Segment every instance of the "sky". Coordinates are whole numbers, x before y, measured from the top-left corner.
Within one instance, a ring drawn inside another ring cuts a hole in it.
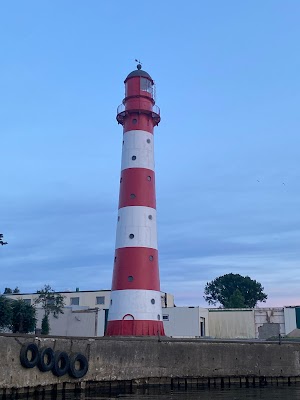
[[[296,0],[209,1],[195,0],[110,1],[106,0],[12,0],[0,3],[0,149],[1,170],[0,191],[0,229],[9,245],[0,247],[0,289],[18,286],[23,293],[35,291],[48,283],[57,291],[111,289],[121,159],[122,129],[116,122],[116,109],[124,97],[124,79],[136,66],[135,59],[139,58],[156,83],[157,103],[161,110],[161,122],[155,131],[156,181],[161,290],[174,294],[176,306],[208,306],[203,297],[205,284],[225,273],[237,273],[260,281],[269,300],[259,306],[280,306],[300,304],[300,162],[300,76],[300,2]]]

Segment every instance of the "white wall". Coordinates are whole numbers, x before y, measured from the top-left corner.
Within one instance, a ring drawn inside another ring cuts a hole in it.
[[[263,308],[258,308],[254,309],[255,329],[255,337],[259,339],[259,333],[258,328],[265,324],[271,324],[269,323],[279,324],[280,328],[280,334],[285,335],[285,326],[284,309],[282,308],[269,308],[265,307]]]
[[[255,338],[254,309],[209,309],[209,315],[208,319],[210,336],[214,338],[234,339],[235,338]]]
[[[87,309],[75,310],[75,312],[72,308],[64,307],[64,314],[59,314],[59,318],[55,318],[51,315],[49,316],[50,328],[50,335],[61,336],[81,336],[83,337],[104,336],[105,310]],[[44,314],[42,309],[38,309],[37,312],[37,328],[40,329],[41,327],[41,322]]]
[[[202,320],[205,324],[206,331],[203,335],[208,335],[208,328],[207,319],[208,313],[207,309],[196,307],[191,308],[185,307],[172,307],[168,308],[163,308],[163,319],[165,332],[167,336],[184,338],[185,337],[201,337],[200,323]]]
[[[296,321],[296,314],[295,307],[285,307],[284,310],[285,331],[285,333],[286,335],[293,331],[293,330],[297,328]]]
[[[97,291],[88,291],[58,292],[66,297],[64,300],[66,308],[71,305],[71,298],[79,297],[79,306],[82,307],[94,308],[97,307],[100,309],[108,309],[110,304],[111,292],[110,290],[101,290]],[[162,307],[174,307],[174,296],[168,293],[161,292],[161,297]],[[5,296],[13,299],[18,299],[20,298],[30,300],[32,305],[34,304],[34,300],[39,296],[35,293],[24,294],[20,293],[21,294],[9,294]],[[97,304],[96,299],[103,296],[105,300],[104,304]],[[37,308],[41,307],[40,303]]]

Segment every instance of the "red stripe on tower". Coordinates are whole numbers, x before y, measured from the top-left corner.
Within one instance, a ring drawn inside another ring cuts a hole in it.
[[[154,89],[154,83],[149,74],[141,69],[142,65],[138,64],[137,69],[129,74],[125,80],[125,96],[122,105],[118,107],[117,120],[123,127],[122,165],[121,170],[119,204],[113,277],[112,284],[111,299],[106,332],[106,336],[124,335],[145,336],[164,335],[159,276],[157,241],[156,214],[155,178],[154,165],[154,140],[153,132],[154,128],[160,121],[159,107],[155,106]]]

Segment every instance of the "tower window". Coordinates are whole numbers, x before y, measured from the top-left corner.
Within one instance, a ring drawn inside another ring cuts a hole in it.
[[[151,176],[147,176],[147,180],[150,181],[151,181]]]
[[[155,298],[151,299],[151,304],[155,304],[155,299],[153,299]]]
[[[134,194],[130,194],[130,198],[133,199],[137,196]]]
[[[134,156],[136,155],[132,156],[132,160],[136,160],[136,156]]]
[[[153,261],[154,258],[153,255],[150,255],[149,258],[150,261]]]
[[[134,234],[131,233],[129,236],[130,239],[133,239],[134,238]]]
[[[161,319],[161,318],[159,314],[157,316],[158,321],[159,320]]]
[[[153,216],[152,218],[152,215],[149,215],[148,218],[150,220],[152,220]]]
[[[137,124],[137,119],[135,117],[133,120],[132,118],[132,123],[135,124]]]
[[[152,96],[153,92],[153,86],[151,81],[144,77],[141,77],[140,82],[140,87],[141,91],[145,91],[151,94]]]
[[[132,282],[134,278],[132,277],[134,276],[128,276],[128,281],[131,282]]]
[[[148,145],[151,141],[150,139],[147,139],[147,140]]]
[[[118,221],[120,221],[120,216],[118,216]]]

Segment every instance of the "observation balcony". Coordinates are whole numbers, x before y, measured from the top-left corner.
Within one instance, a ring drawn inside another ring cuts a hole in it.
[[[146,114],[151,116],[154,121],[154,125],[158,125],[161,119],[160,116],[160,109],[158,106],[154,105],[152,106],[152,110],[142,108],[136,109],[126,109],[124,104],[123,103],[117,107],[117,114],[116,118],[119,124],[123,125],[126,117],[127,116],[134,113],[141,114]]]

